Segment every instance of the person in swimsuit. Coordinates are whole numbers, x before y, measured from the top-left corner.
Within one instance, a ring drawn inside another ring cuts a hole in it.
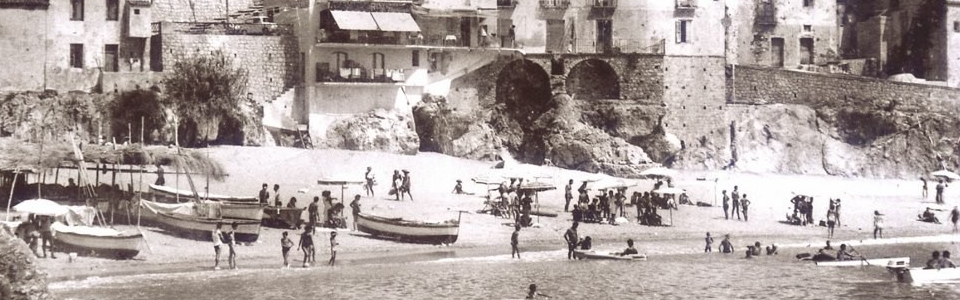
[[[639,254],[638,250],[634,248],[634,242],[632,239],[628,239],[627,242],[628,247],[622,252],[621,251],[620,256],[632,255]]]
[[[941,260],[939,251],[933,251],[932,254],[932,258],[928,260],[924,268],[925,269],[938,269],[940,266]]]
[[[259,195],[258,197],[261,204],[266,205],[268,204],[269,196],[268,188],[268,184],[267,183],[263,183],[262,185],[262,189],[260,190]]]
[[[841,244],[839,249],[837,253],[836,259],[839,261],[853,260],[857,258],[851,254],[847,249],[847,245],[845,244]]]
[[[283,230],[282,235],[281,242],[283,262],[283,268],[289,268],[289,252],[293,245],[292,240],[288,236],[288,232]]]
[[[733,253],[735,250],[732,244],[729,240],[729,234],[727,234],[721,242],[720,247],[719,245],[719,250],[721,253],[728,254]]]
[[[229,253],[229,257],[228,257],[231,270],[232,269],[237,269],[236,260],[237,253],[235,249],[236,247],[236,232],[238,225],[235,221],[231,225],[231,231],[227,233],[228,241]]]
[[[939,267],[942,268],[955,268],[956,266],[949,257],[951,256],[950,252],[945,250],[942,253],[941,259]]]
[[[372,167],[368,166],[365,175],[365,183],[364,188],[367,193],[367,196],[372,197],[374,196],[374,192],[373,187],[375,183],[375,178],[373,173],[372,172]]]
[[[222,223],[217,223],[215,228],[212,234],[212,239],[215,252],[215,263],[214,270],[220,270],[219,264],[219,260],[221,255],[221,249],[222,242],[224,238],[221,230],[222,226]]]
[[[298,248],[298,250],[302,250],[304,252],[303,267],[309,267],[311,262],[315,262],[315,252],[313,240],[313,226],[307,226],[304,230],[300,237]]]
[[[577,229],[580,223],[574,222],[571,227],[565,232],[564,237],[567,243],[568,247],[568,259],[572,259],[574,258],[573,254],[575,249],[579,242],[579,237]]]
[[[704,252],[712,252],[712,244],[714,241],[709,232],[706,233],[705,242],[706,246],[705,244]]]
[[[339,244],[336,240],[337,235],[337,231],[332,231],[330,237],[330,248],[331,254],[330,258],[327,265],[334,266],[335,264],[336,255],[337,251],[337,247]]]
[[[565,201],[564,211],[566,212],[569,211],[569,205],[573,197],[572,192],[572,186],[575,180],[571,179],[570,179],[568,183],[565,187],[565,191],[564,195]]]
[[[359,213],[361,212],[360,206],[360,199],[361,197],[358,193],[350,204],[351,210],[352,210],[353,222],[353,230],[356,231],[357,229],[357,221],[359,217]]]
[[[517,259],[520,259],[520,252],[518,248],[519,232],[520,234],[521,227],[518,223],[515,226],[515,231],[512,233],[511,238],[511,246],[512,250],[511,254],[511,258],[513,258],[515,253]]]
[[[282,203],[279,192],[278,191],[280,187],[279,184],[274,184],[273,188],[274,192],[274,206],[278,207],[282,207]]]

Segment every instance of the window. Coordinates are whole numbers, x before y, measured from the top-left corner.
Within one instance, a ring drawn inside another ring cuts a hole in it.
[[[83,44],[70,44],[70,66],[74,68],[83,68]]]
[[[960,21],[957,21],[953,22],[953,30],[956,32],[960,32]]]
[[[419,67],[420,65],[420,52],[419,50],[416,50],[412,51],[412,66],[415,67]]]
[[[681,20],[676,22],[676,43],[688,43],[692,41],[691,36],[691,20]]]
[[[108,44],[104,46],[104,72],[118,72],[119,67],[118,50],[118,45],[114,44]]]
[[[384,54],[380,53],[373,53],[372,56],[372,68],[375,69],[384,69]]]
[[[810,7],[814,6],[814,0],[803,0],[803,7]]]
[[[803,25],[803,32],[812,32],[812,26],[810,25]]]
[[[133,12],[134,10],[134,15],[139,15],[140,13],[140,9],[134,9]]]
[[[70,20],[78,21],[82,21],[84,17],[84,0],[71,0],[71,8],[72,6],[71,18]]]
[[[336,65],[335,64],[336,70],[338,70],[342,68],[346,68],[349,66],[346,66],[346,62],[348,59],[348,54],[343,52],[335,52],[334,55],[335,55]]]
[[[106,20],[109,21],[116,21],[118,20],[119,12],[119,7],[118,0],[106,0]]]

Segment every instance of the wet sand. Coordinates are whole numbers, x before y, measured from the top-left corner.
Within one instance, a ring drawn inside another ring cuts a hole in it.
[[[427,152],[414,156],[335,150],[309,150],[281,148],[220,147],[209,150],[210,156],[223,162],[230,176],[223,182],[210,182],[210,193],[234,195],[255,195],[262,183],[281,184],[281,199],[297,198],[302,207],[323,190],[331,190],[335,197],[340,197],[339,187],[316,185],[319,178],[362,180],[366,166],[373,166],[378,182],[376,197],[362,197],[362,211],[371,214],[421,220],[454,220],[462,210],[460,239],[451,246],[408,244],[371,238],[363,233],[340,230],[338,260],[344,264],[356,264],[429,260],[447,257],[487,256],[508,254],[512,220],[475,212],[483,208],[485,186],[472,184],[470,178],[491,172],[492,162],[477,162]],[[641,251],[650,254],[702,253],[704,234],[709,231],[715,237],[714,249],[724,234],[731,234],[731,241],[739,248],[757,241],[801,248],[808,244],[813,251],[826,240],[826,227],[788,225],[781,222],[791,206],[789,200],[795,193],[815,196],[814,218],[825,219],[828,198],[842,198],[841,227],[836,229],[834,240],[869,241],[872,237],[872,212],[877,209],[886,215],[884,237],[895,238],[951,234],[951,225],[918,222],[915,217],[926,207],[942,208],[937,217],[948,224],[948,213],[958,199],[953,187],[946,191],[947,207],[933,205],[933,184],[928,199],[921,199],[921,183],[916,180],[855,179],[826,176],[780,175],[719,172],[681,171],[674,182],[675,187],[686,189],[692,200],[720,204],[719,191],[738,185],[752,202],[749,222],[724,220],[722,208],[683,206],[672,212],[659,210],[667,227],[652,227],[631,223],[619,225],[580,224],[580,235],[593,237],[595,248],[620,249],[628,237],[637,240]],[[83,256],[70,263],[64,254],[55,259],[40,259],[40,265],[55,280],[69,280],[95,276],[210,270],[213,265],[213,244],[174,237],[157,228],[142,227],[148,246],[133,260],[123,261]],[[597,176],[592,174],[549,167],[524,166],[528,170],[553,176],[542,180],[556,184],[558,190],[539,193],[540,210],[559,213],[557,218],[533,217],[540,227],[523,229],[520,236],[522,252],[564,249],[562,234],[570,224],[571,216],[563,211],[563,186],[569,178],[577,181]],[[238,247],[240,268],[279,268],[281,261],[279,240],[283,229],[263,227],[258,243]],[[390,176],[395,169],[411,170],[414,200],[398,202],[388,195]],[[329,253],[327,232],[315,238],[318,244],[317,263],[326,263]],[[456,179],[463,180],[465,189],[478,195],[455,195],[451,193]],[[635,180],[639,183],[628,192],[650,190],[654,182],[650,180]],[[302,256],[300,252],[291,252],[291,266],[300,267]],[[360,186],[351,186],[344,191],[344,195],[364,194]],[[167,175],[167,185],[176,187],[178,178]],[[180,176],[179,189],[189,189],[185,176]],[[636,208],[627,207],[629,219],[635,220]],[[300,231],[288,230],[296,244]],[[151,182],[156,178],[148,173],[143,182]],[[116,226],[121,229],[136,230],[135,226]],[[204,185],[202,178],[194,178],[195,184]],[[226,266],[225,254],[220,265]]]

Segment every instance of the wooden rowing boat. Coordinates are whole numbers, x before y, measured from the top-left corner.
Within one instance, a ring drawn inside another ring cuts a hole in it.
[[[637,254],[627,255],[621,256],[619,252],[602,252],[590,250],[574,250],[574,257],[578,259],[588,259],[611,260],[646,260],[647,256],[644,254]]]
[[[110,228],[83,226],[70,226],[57,222],[51,225],[51,229],[55,234],[57,250],[81,252],[82,253],[93,253],[94,255],[127,259],[134,257],[139,253],[139,247],[144,239],[141,233],[133,233],[121,232]]]
[[[152,201],[160,203],[178,203],[178,198],[180,203],[194,200],[194,193],[188,190],[182,190],[171,187],[156,185],[150,185],[151,197]],[[232,196],[206,193],[202,192],[197,192],[200,199],[215,201],[244,203],[251,204],[259,204],[259,199],[256,197]]]
[[[359,213],[357,219],[357,227],[359,231],[367,233],[377,237],[381,237],[399,240],[405,242],[439,244],[451,244],[456,242],[458,238],[460,221],[450,221],[435,223],[407,220],[399,218],[387,218]]]
[[[910,263],[910,257],[895,257],[893,258],[861,259],[838,261],[826,261],[814,262],[818,266],[846,267],[851,266],[870,266],[893,267],[908,267]]]
[[[901,282],[916,284],[947,282],[955,282],[960,281],[960,268],[927,269],[919,268],[894,268],[893,271],[897,274],[896,279]]]
[[[170,204],[158,203],[141,199],[140,204],[143,219],[147,222],[162,228],[178,236],[197,240],[212,241],[212,232],[218,223],[222,224],[221,230],[225,233],[230,231],[232,222],[238,225],[235,236],[238,242],[252,243],[258,240],[262,220],[237,219],[218,217],[215,212],[209,210],[205,212],[203,206],[198,207],[195,203]]]
[[[298,229],[303,222],[302,219],[302,213],[304,208],[271,207],[269,206],[262,209],[264,216],[262,220],[265,225],[275,226],[285,228],[291,228]]]

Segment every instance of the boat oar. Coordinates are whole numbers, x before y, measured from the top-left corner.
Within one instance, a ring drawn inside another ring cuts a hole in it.
[[[860,257],[861,261],[863,261],[867,266],[871,266],[871,264],[868,259],[867,259],[860,253],[851,246],[850,245],[850,249],[852,252],[856,252]]]

